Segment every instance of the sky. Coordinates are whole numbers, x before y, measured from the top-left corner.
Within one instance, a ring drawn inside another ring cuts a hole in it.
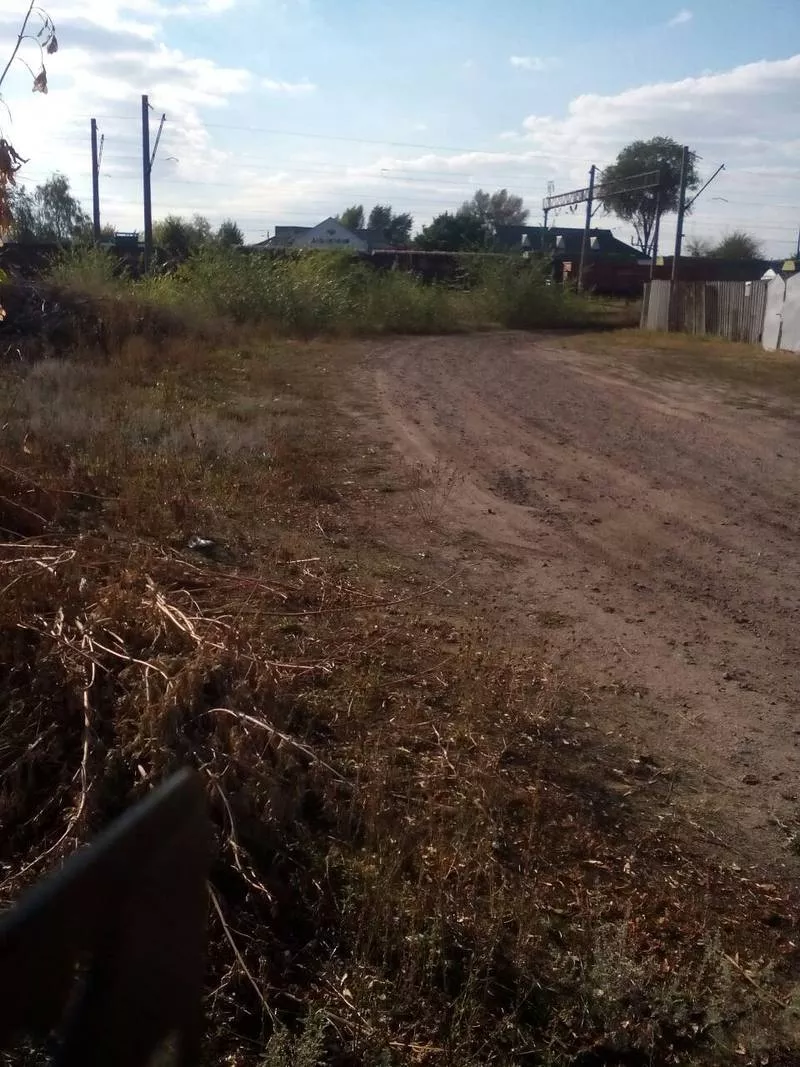
[[[60,170],[88,211],[91,205],[90,117],[96,117],[103,142],[100,181],[102,219],[125,231],[142,228],[141,95],[150,95],[152,134],[167,114],[152,171],[153,215],[203,213],[215,225],[228,216],[238,220],[248,242],[265,238],[277,224],[312,225],[354,203],[387,203],[414,216],[417,229],[443,210],[454,210],[478,189],[506,188],[524,197],[531,223],[540,223],[543,196],[586,185],[589,166],[606,166],[629,141],[664,134],[694,150],[704,180],[724,162],[725,168],[698,200],[686,222],[686,236],[714,240],[737,228],[752,233],[771,258],[794,252],[800,226],[800,0],[690,0],[688,6],[657,0],[201,0],[54,0],[44,8],[57,27],[59,51],[46,57],[49,93],[32,93],[30,69],[37,72],[42,58],[36,41],[26,41],[1,86],[0,132],[28,162],[19,174],[22,182],[33,186]],[[0,0],[0,57],[9,56],[27,5],[25,0]],[[630,224],[598,213],[594,225],[609,226],[623,241],[633,237]],[[581,225],[581,208],[551,216],[550,223]],[[662,230],[662,251],[674,240],[674,220],[668,217]]]

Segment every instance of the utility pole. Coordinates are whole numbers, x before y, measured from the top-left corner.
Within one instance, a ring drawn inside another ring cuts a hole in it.
[[[659,184],[656,190],[655,219],[652,245],[651,249],[650,280],[653,281],[658,252],[662,198],[662,192],[665,180],[665,171],[663,165],[660,169]]]
[[[596,166],[592,164],[589,174],[589,181],[586,204],[586,214],[584,231],[582,240],[578,278],[578,291],[582,291],[584,284],[584,274],[589,245],[595,180],[596,172]]]
[[[99,187],[99,168],[97,126],[96,119],[91,118],[91,125],[92,182],[93,226],[93,236],[95,243],[99,243],[101,233]]]
[[[142,156],[143,178],[144,230],[144,267],[145,273],[149,268],[152,252],[152,214],[151,191],[151,174],[152,166],[151,162],[149,128],[149,102],[148,97],[145,93],[141,98],[142,116]]]
[[[682,151],[679,191],[675,244],[671,278],[673,285],[677,282],[679,271],[679,262],[681,254],[683,234],[683,226],[686,207],[686,187],[688,178],[689,160],[689,148],[684,145]]]
[[[795,255],[795,259],[800,259],[800,228],[798,229],[797,246]]]

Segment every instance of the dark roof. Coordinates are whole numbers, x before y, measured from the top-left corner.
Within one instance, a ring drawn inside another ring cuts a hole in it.
[[[527,250],[533,252],[553,252],[560,258],[576,258],[580,256],[584,231],[582,227],[534,226],[509,225],[496,227],[496,241],[503,249],[514,250]],[[590,249],[591,255],[624,259],[639,259],[644,257],[639,250],[615,238],[609,229],[591,228],[590,237],[596,240],[596,247]],[[556,248],[556,240],[562,237],[563,247]],[[522,240],[523,235],[528,235],[528,243],[523,247]]]

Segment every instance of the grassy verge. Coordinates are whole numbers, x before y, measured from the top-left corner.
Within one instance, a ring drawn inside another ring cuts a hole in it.
[[[730,386],[740,392],[759,392],[795,399],[800,397],[800,363],[796,354],[782,351],[767,352],[759,345],[731,342],[716,338],[630,329],[624,329],[603,335],[587,335],[562,338],[562,344],[616,353],[634,366],[654,376],[684,381],[699,380]]]

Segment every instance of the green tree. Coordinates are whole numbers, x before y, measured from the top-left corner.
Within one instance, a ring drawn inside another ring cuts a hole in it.
[[[712,254],[715,258],[732,259],[760,259],[764,255],[760,242],[750,234],[740,230],[735,230],[725,235],[722,239],[713,249]]]
[[[92,238],[91,221],[77,198],[72,195],[68,179],[62,174],[56,173],[30,193],[24,186],[12,191],[11,198],[13,221],[11,233],[12,239],[22,242],[62,242]]]
[[[153,236],[155,245],[166,253],[169,257],[182,260],[188,257],[196,244],[195,237],[190,222],[177,215],[169,215],[153,224]]]
[[[221,223],[217,231],[215,238],[216,243],[223,247],[229,248],[243,245],[243,235],[241,229],[234,220],[228,219]]]
[[[418,249],[433,251],[479,251],[486,247],[487,237],[484,222],[475,215],[463,213],[453,214],[446,212],[435,217],[417,236],[414,243]]]
[[[394,214],[392,206],[377,204],[371,210],[367,224],[367,230],[379,233],[390,246],[408,245],[411,240],[411,233],[413,226],[413,217],[407,213]]]
[[[405,246],[411,244],[411,233],[413,226],[413,217],[408,213],[402,213],[393,216],[389,226],[385,232],[388,242],[393,246]]]
[[[364,229],[365,214],[363,205],[351,205],[343,211],[339,217],[339,222],[348,229],[355,231]]]
[[[190,220],[174,215],[169,215],[155,223],[153,231],[155,245],[164,251],[171,258],[181,260],[185,259],[198,248],[212,241],[212,229],[208,220],[203,216],[197,214]]]
[[[523,225],[528,219],[529,211],[525,209],[522,197],[510,193],[504,188],[490,194],[480,188],[470,200],[464,202],[459,210],[458,215],[474,217],[480,221],[488,237],[493,237],[498,226],[511,225]]]
[[[371,210],[368,218],[367,227],[368,230],[384,233],[388,229],[391,224],[393,216],[393,210],[391,205],[385,204],[376,204]]]
[[[191,225],[195,238],[196,244],[205,244],[210,242],[213,238],[212,228],[210,222],[206,217],[199,214],[194,214]]]
[[[678,204],[682,151],[682,146],[669,137],[657,136],[645,141],[635,141],[623,148],[614,163],[601,172],[600,187],[648,171],[660,171],[662,176],[660,214],[677,212]],[[604,207],[622,220],[632,223],[636,237],[636,244],[646,256],[650,253],[654,234],[658,200],[657,190],[653,188],[598,196]],[[696,189],[701,183],[694,164],[694,157],[690,153],[687,180],[687,190]]]

